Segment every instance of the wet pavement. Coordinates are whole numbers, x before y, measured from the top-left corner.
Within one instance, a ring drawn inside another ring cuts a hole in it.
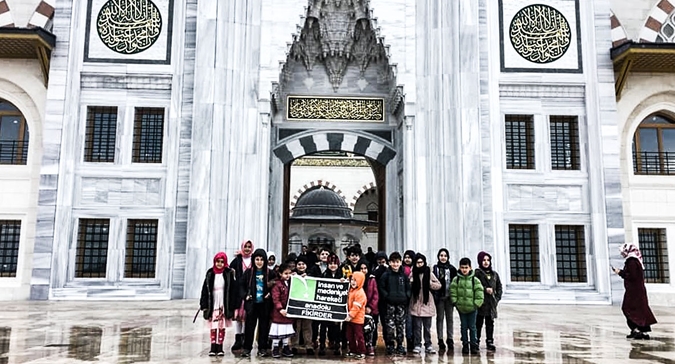
[[[241,359],[228,352],[224,358],[208,358],[209,335],[203,320],[192,323],[197,304],[196,300],[154,302],[3,302],[0,312],[0,364],[27,363],[221,363],[274,362],[313,363],[346,362],[385,363],[414,362],[439,363],[675,363],[675,314],[669,307],[652,307],[660,323],[653,327],[650,341],[625,339],[628,330],[619,306],[601,306],[501,305],[495,329],[496,353],[487,353],[482,342],[480,356],[462,356],[460,352],[458,318],[455,313],[455,350],[454,354],[412,355],[390,358],[385,356],[381,342],[376,357],[360,361],[329,356],[323,357],[297,356],[291,359],[253,358]],[[228,348],[233,340],[233,333],[229,329],[225,341]],[[434,332],[433,343],[437,344]]]

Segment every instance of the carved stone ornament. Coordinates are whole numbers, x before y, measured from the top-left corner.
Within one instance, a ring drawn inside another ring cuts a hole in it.
[[[160,12],[157,6],[150,0],[110,0],[104,4],[98,14],[96,21],[96,28],[100,39],[111,50],[118,53],[128,55],[140,53],[148,49],[157,41],[162,29],[162,21]]]
[[[294,36],[294,42],[290,47],[286,61],[283,66],[281,77],[281,83],[291,80],[293,66],[300,61],[310,73],[317,62],[322,62],[326,67],[330,82],[335,92],[340,87],[348,65],[352,62],[359,66],[362,76],[371,63],[381,63],[378,73],[380,81],[388,81],[394,78],[394,72],[388,62],[389,59],[387,49],[383,44],[383,39],[377,35],[376,27],[370,15],[369,0],[309,0],[305,21],[299,35]]]

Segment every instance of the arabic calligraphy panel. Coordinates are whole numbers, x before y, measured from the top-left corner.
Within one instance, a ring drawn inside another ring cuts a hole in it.
[[[385,112],[384,99],[380,98],[354,98],[332,97],[309,97],[289,96],[287,100],[287,120],[306,121],[316,120],[323,121],[348,121],[371,122],[383,122],[385,119]]]
[[[579,7],[578,0],[500,0],[500,21],[502,41],[501,63],[503,72],[553,72],[582,73],[581,50],[579,26]]]
[[[89,0],[87,18],[88,23],[85,43],[85,62],[130,63],[145,63],[166,64],[170,63],[171,48],[170,43],[172,27],[173,0]]]

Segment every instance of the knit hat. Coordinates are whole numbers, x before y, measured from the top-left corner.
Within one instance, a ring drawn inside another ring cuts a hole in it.
[[[386,252],[382,251],[378,251],[375,255],[375,260],[383,259],[387,260],[388,258]]]
[[[304,255],[299,255],[296,260],[296,264],[302,262],[306,265],[307,265],[307,261],[308,261],[306,256]]]
[[[254,261],[256,257],[260,256],[261,257],[262,257],[265,263],[266,266],[267,264],[267,254],[265,250],[260,248],[254,251],[251,256],[251,260]]]
[[[329,264],[335,264],[339,266],[340,265],[340,261],[339,257],[335,254],[332,254],[328,257],[327,262]]]

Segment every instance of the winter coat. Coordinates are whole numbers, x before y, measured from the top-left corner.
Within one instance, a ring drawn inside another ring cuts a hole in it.
[[[285,282],[281,280],[277,280],[271,291],[273,306],[271,317],[271,322],[279,324],[294,324],[294,319],[283,316],[279,311],[286,308],[287,304],[290,290],[290,284],[287,286]]]
[[[455,305],[460,313],[467,314],[477,310],[482,305],[484,300],[483,287],[479,279],[475,277],[474,272],[470,271],[467,275],[458,274],[453,280],[451,284],[450,291],[452,303]]]
[[[366,284],[364,285],[364,289],[366,293],[367,299],[367,308],[371,309],[370,315],[378,315],[379,313],[378,304],[379,306],[379,294],[377,282],[374,276],[370,275],[366,280]]]
[[[484,288],[484,301],[482,306],[478,310],[478,315],[493,318],[491,319],[496,319],[498,315],[497,312],[497,306],[502,297],[502,285],[498,274],[492,270],[488,271],[478,268],[475,272],[475,276],[480,280],[482,285]],[[487,288],[492,288],[492,294],[487,293]]]
[[[365,320],[365,311],[367,303],[367,296],[363,289],[363,287],[365,280],[365,276],[361,271],[357,271],[352,274],[352,279],[356,281],[356,288],[350,288],[348,299],[348,314],[351,318],[349,322],[356,324],[364,324]]]
[[[379,286],[380,299],[385,301],[387,304],[396,305],[408,305],[411,295],[411,288],[410,279],[405,274],[401,266],[397,272],[395,272],[390,268],[385,272],[379,282],[378,288]]]
[[[342,271],[339,267],[334,273],[328,269],[325,270],[320,277],[328,279],[335,279],[339,280],[339,279],[343,278]]]
[[[239,307],[240,301],[238,301],[238,290],[235,284],[234,271],[226,267],[222,273],[225,284],[224,290],[225,298],[224,296],[225,319],[233,319],[235,309]],[[213,294],[214,288],[215,274],[212,267],[206,273],[205,279],[202,288],[200,300],[200,309],[203,310],[205,319],[210,319],[212,316],[214,308]]]
[[[441,268],[437,265],[433,266],[432,272],[438,279],[441,284],[441,288],[438,290],[432,292],[434,299],[437,303],[441,300],[450,300],[449,289],[449,284],[457,275],[457,269],[453,265],[449,264],[449,269],[445,269]],[[450,276],[448,278],[446,284],[446,276]]]
[[[242,276],[239,282],[239,297],[244,301],[248,295],[252,295],[253,299],[245,302],[246,313],[249,314],[254,307],[256,290],[255,267],[247,269]],[[263,286],[263,302],[267,303],[266,308],[268,311],[271,305],[271,296],[269,296],[271,289],[275,284],[276,274],[274,271],[268,269],[266,265],[262,268],[266,272],[265,283]]]
[[[626,259],[624,268],[618,273],[624,280],[624,285],[625,291],[622,304],[622,311],[627,319],[641,327],[647,326],[658,323],[649,306],[644,280],[644,272],[642,266],[637,258]]]
[[[235,274],[235,279],[239,280],[242,276],[245,271],[244,266],[243,259],[241,255],[236,255],[235,257],[229,265],[232,270],[234,270]],[[253,261],[252,259],[250,265],[253,266]]]
[[[425,305],[424,300],[423,289],[421,289],[416,300],[411,300],[410,315],[418,317],[432,317],[436,315],[436,306],[433,297],[429,297],[428,301]],[[430,275],[430,289],[432,292],[441,289],[441,283],[432,272]],[[423,279],[424,274],[422,272],[420,275],[420,279]]]

